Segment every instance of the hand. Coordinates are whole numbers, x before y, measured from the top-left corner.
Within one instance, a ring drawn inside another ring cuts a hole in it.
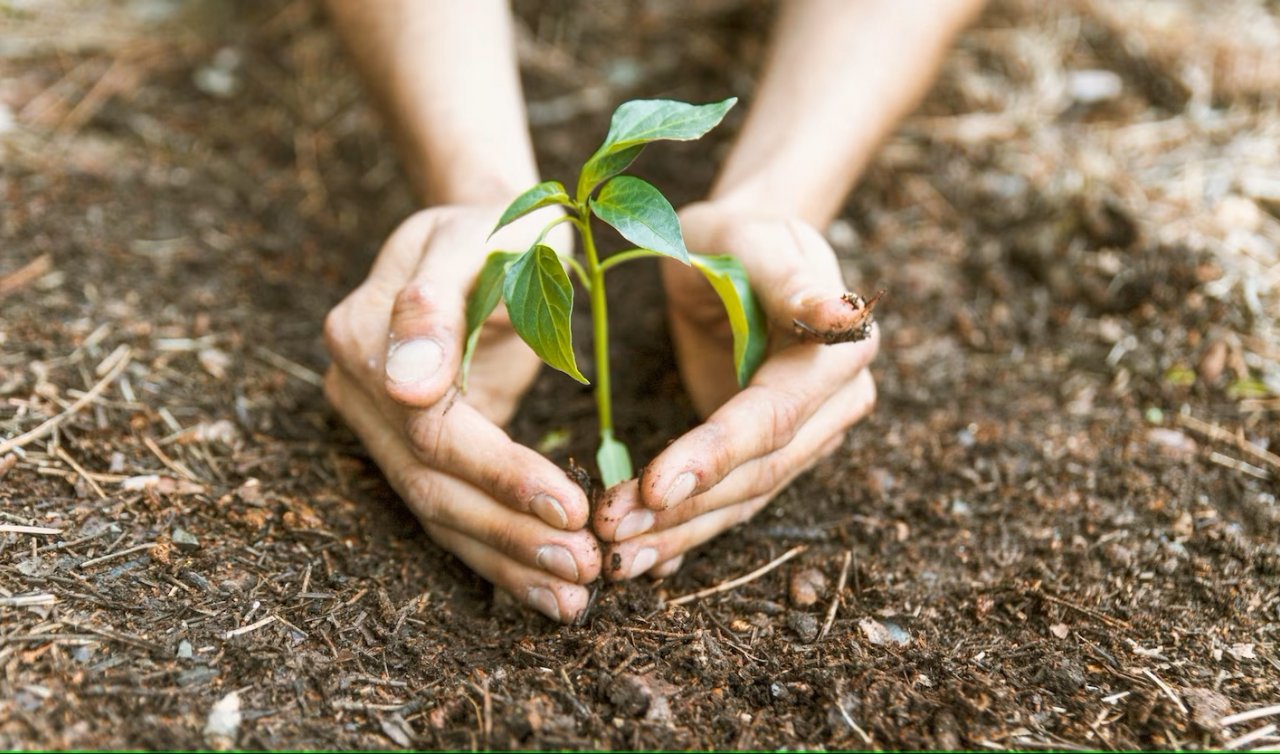
[[[555,465],[531,449],[514,443],[498,426],[508,420],[539,369],[540,360],[515,334],[502,306],[486,322],[471,368],[468,393],[460,395],[454,386],[465,338],[464,303],[489,249],[524,250],[547,218],[541,211],[485,240],[501,212],[501,208],[447,207],[420,211],[402,224],[383,245],[367,280],[332,311],[325,323],[326,342],[334,362],[326,377],[326,394],[433,539],[490,582],[555,620],[572,621],[588,606],[586,584],[598,577],[601,560],[596,538],[585,529],[589,506],[582,490]],[[563,241],[556,241],[557,249],[572,248]]]
[[[822,336],[835,341],[864,322],[865,311],[847,302],[837,257],[818,231],[800,221],[762,218],[702,202],[680,212],[688,248],[701,253],[731,253],[743,262],[770,324],[770,353],[745,389],[739,391],[733,370],[731,333],[719,299],[698,272],[664,260],[663,273],[670,325],[679,369],[696,411],[707,421],[676,440],[644,469],[640,477],[611,489],[593,517],[593,528],[607,545],[605,578],[630,578],[646,572],[664,576],[676,571],[685,552],[754,515],[794,478],[840,446],[846,429],[866,416],[875,404],[875,386],[867,367],[878,349],[878,329],[866,340],[830,345],[806,342]],[[808,330],[795,327],[798,319]]]

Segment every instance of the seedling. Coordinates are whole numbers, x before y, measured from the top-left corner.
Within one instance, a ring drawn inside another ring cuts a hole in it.
[[[467,338],[460,377],[463,388],[482,324],[501,301],[505,301],[514,330],[545,363],[588,385],[575,360],[570,323],[574,292],[564,262],[574,271],[590,298],[595,356],[595,390],[601,442],[595,459],[606,488],[633,476],[629,450],[615,435],[610,387],[609,347],[605,273],[631,260],[648,257],[668,257],[701,271],[724,304],[733,336],[734,365],[739,383],[744,385],[764,358],[767,331],[764,316],[752,292],[743,265],[731,255],[703,256],[688,252],[674,208],[658,189],[637,177],[622,174],[648,143],[663,140],[685,141],[697,139],[716,126],[737,100],[733,98],[718,103],[695,105],[669,100],[641,100],[626,102],[615,111],[605,141],[583,165],[573,197],[559,181],[541,182],[517,197],[503,213],[493,232],[536,209],[556,205],[564,208],[564,214],[548,223],[525,252],[495,251],[485,261],[466,305]],[[563,222],[571,223],[580,236],[583,260],[561,255],[543,243],[549,229]],[[600,259],[592,226],[594,216],[637,247]]]

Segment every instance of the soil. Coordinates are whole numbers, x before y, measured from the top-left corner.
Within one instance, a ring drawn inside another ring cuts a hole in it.
[[[877,412],[756,519],[699,549],[672,579],[601,586],[585,625],[563,628],[495,598],[492,588],[427,539],[321,396],[323,314],[361,279],[379,242],[414,207],[391,145],[314,3],[60,4],[3,11],[0,66],[0,438],[12,438],[83,402],[54,432],[0,459],[0,747],[11,748],[387,748],[391,747],[532,748],[1215,748],[1269,720],[1221,725],[1224,716],[1280,703],[1280,507],[1276,313],[1277,203],[1250,171],[1277,171],[1277,7],[1261,3],[1167,4],[1156,34],[1139,4],[997,2],[959,43],[927,101],[883,149],[829,234],[854,292],[888,291],[875,310],[885,341],[876,366]],[[703,101],[749,92],[767,35],[771,5],[708,0],[684,5],[519,3],[521,53],[543,173],[564,179],[603,134],[613,104],[640,95]],[[654,269],[640,265],[618,297],[618,420],[640,461],[695,421],[672,365]],[[511,430],[562,463],[590,457],[593,413],[589,392],[547,370]],[[654,147],[636,167],[680,203],[703,193],[742,113],[707,144]],[[803,553],[749,584],[672,608],[663,602],[747,574],[798,545]],[[205,727],[215,704],[237,691],[241,720],[222,737]]]

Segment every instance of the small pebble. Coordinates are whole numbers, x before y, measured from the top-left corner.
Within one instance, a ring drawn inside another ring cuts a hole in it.
[[[909,644],[911,640],[910,634],[896,623],[889,621],[879,621],[865,617],[858,624],[867,641],[874,645],[896,644],[900,646]]]
[[[800,639],[805,642],[813,642],[818,636],[820,628],[817,617],[810,613],[804,612],[791,612],[787,618],[788,628]]]
[[[1111,71],[1102,69],[1087,69],[1083,70],[1070,71],[1067,75],[1067,87],[1070,97],[1078,103],[1087,105],[1112,100],[1118,97],[1123,89],[1123,81],[1119,75]]]
[[[240,699],[237,692],[233,691],[225,696],[213,705],[208,716],[206,725],[203,731],[205,742],[211,749],[223,751],[233,748],[242,719]]]
[[[810,568],[793,571],[791,577],[789,587],[790,600],[794,606],[801,607],[812,606],[818,602],[827,588],[827,578],[820,570]]]
[[[181,549],[189,551],[198,549],[200,545],[198,538],[186,530],[180,527],[174,527],[172,534],[172,543]]]

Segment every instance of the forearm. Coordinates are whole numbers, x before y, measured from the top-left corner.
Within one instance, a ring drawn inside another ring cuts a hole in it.
[[[973,17],[982,6],[982,0],[788,0],[780,5],[778,24],[763,76],[744,127],[711,193],[711,199],[754,213],[798,217],[823,228],[835,215],[878,144],[926,92],[955,34]]]
[[[429,203],[481,203],[506,201],[537,180],[537,171],[528,130],[517,65],[510,12],[505,0],[375,0],[327,0],[334,24],[395,131],[406,166],[422,199]]]

